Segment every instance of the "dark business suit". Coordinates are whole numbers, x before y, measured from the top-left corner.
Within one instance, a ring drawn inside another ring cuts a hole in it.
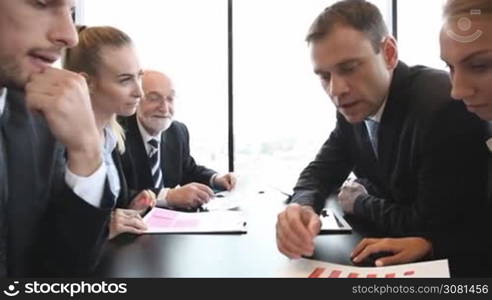
[[[6,103],[4,135],[6,143],[6,155],[8,162],[8,199],[6,205],[6,221],[8,233],[7,244],[7,275],[15,277],[62,276],[72,276],[87,275],[94,269],[107,236],[108,228],[107,224],[114,199],[106,184],[103,201],[103,209],[95,208],[74,194],[64,181],[65,162],[63,146],[56,142],[45,122],[41,117],[28,112],[20,92],[9,90]]]
[[[161,162],[161,168],[163,172],[164,187],[172,188],[178,185],[184,185],[192,182],[196,182],[208,185],[211,177],[216,172],[203,166],[197,165],[190,153],[189,138],[189,134],[186,126],[182,123],[174,121],[170,127],[162,133],[160,148]],[[121,122],[126,131],[126,151],[123,157],[123,165],[128,185],[131,190],[139,190],[153,188],[154,184],[151,173],[151,168],[142,137],[140,133],[135,115],[121,120]]]
[[[296,186],[293,201],[302,204],[311,205],[318,209],[323,206],[328,195],[340,187],[351,171],[366,184],[369,194],[355,199],[354,216],[369,221],[383,235],[399,236],[448,230],[453,227],[466,226],[474,222],[474,213],[483,210],[486,200],[486,150],[482,141],[482,124],[476,116],[467,112],[463,103],[450,99],[450,85],[447,73],[419,66],[409,67],[400,62],[394,73],[385,109],[380,123],[378,136],[379,142],[377,159],[372,149],[365,124],[350,125],[339,113],[336,127],[315,158],[301,174]]]
[[[449,258],[451,275],[461,277],[492,277],[492,236],[491,232],[492,224],[492,199],[491,195],[492,191],[492,154],[489,149],[487,156],[486,164],[488,165],[488,199],[487,208],[482,210],[473,209],[473,207],[468,208],[464,208],[472,220],[468,226],[460,227],[449,227],[448,230],[443,230],[439,232],[424,234],[433,244],[433,258]],[[484,145],[492,135],[489,130],[487,122],[484,122],[485,134],[483,138]]]
[[[122,154],[120,154],[117,148],[112,152],[112,157],[117,171],[120,183],[120,191],[116,201],[116,208],[127,208],[131,201],[130,196],[136,196],[134,195],[130,195],[130,191],[128,189],[126,178],[124,172],[122,161]]]

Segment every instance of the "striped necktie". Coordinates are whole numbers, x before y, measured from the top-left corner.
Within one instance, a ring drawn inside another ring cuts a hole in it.
[[[366,119],[365,122],[368,132],[372,147],[376,157],[378,157],[378,136],[379,122],[375,121],[371,119]]]
[[[157,140],[156,139],[152,139],[148,141],[148,143],[151,147],[150,146],[149,156],[149,160],[151,168],[151,172],[154,183],[154,187],[158,189],[162,187],[163,178],[162,177],[162,171],[160,166],[159,145]]]

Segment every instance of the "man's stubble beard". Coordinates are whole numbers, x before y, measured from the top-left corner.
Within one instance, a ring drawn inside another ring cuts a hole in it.
[[[18,89],[24,89],[27,80],[21,78],[22,74],[21,68],[16,62],[14,58],[5,57],[0,55],[0,87],[4,87]]]

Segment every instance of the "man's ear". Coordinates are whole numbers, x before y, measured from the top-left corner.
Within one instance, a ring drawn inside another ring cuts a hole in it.
[[[394,37],[390,36],[387,36],[383,42],[383,44],[382,49],[384,58],[388,69],[391,70],[395,69],[398,63],[398,48],[397,43]]]

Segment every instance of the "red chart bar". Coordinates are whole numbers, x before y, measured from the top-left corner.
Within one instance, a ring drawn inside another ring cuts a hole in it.
[[[309,276],[308,278],[319,278],[321,274],[325,271],[325,268],[316,268]]]
[[[410,276],[415,275],[415,271],[408,271],[404,273],[404,276]]]
[[[350,273],[348,276],[348,278],[356,278],[360,275],[357,273]]]
[[[396,274],[394,273],[388,273],[390,274],[386,274],[385,277],[386,278],[395,278],[396,276]]]
[[[339,270],[333,270],[328,277],[329,278],[339,278],[342,272]]]
[[[368,273],[367,278],[377,278],[377,274],[369,274]]]

